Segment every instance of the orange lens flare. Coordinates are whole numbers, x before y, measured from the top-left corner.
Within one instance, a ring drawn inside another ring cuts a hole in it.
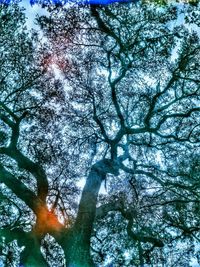
[[[50,231],[60,231],[62,226],[62,225],[58,220],[57,216],[53,213],[55,212],[50,211],[45,207],[40,207],[37,212],[36,214],[37,218],[35,231],[38,233],[46,233]]]

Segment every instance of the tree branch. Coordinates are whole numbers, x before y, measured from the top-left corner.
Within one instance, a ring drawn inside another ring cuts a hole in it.
[[[38,163],[35,163],[29,159],[29,158],[24,155],[18,150],[16,148],[12,148],[8,147],[10,148],[4,148],[3,150],[4,154],[8,155],[9,156],[15,160],[20,168],[24,169],[29,172],[36,178],[37,184],[37,194],[43,203],[46,203],[46,199],[48,192],[48,182],[45,171],[43,169]],[[1,150],[0,148],[0,152],[1,154]]]
[[[0,181],[4,183],[9,189],[11,189],[14,194],[19,198],[26,203],[26,205],[30,208],[35,212],[36,212],[37,208],[40,203],[40,202],[36,195],[30,190],[19,180],[14,177],[14,175],[13,175],[4,168],[2,164],[0,164]]]

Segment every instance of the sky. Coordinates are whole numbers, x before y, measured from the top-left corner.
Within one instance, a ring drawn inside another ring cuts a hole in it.
[[[48,2],[53,3],[59,5],[59,4],[63,4],[63,3],[65,4],[69,2],[85,4],[107,4],[115,2],[136,2],[139,0],[48,0],[50,1],[44,0],[30,0],[30,3],[33,5],[38,3],[42,4],[40,3],[50,3]]]
[[[20,6],[24,7],[26,9],[25,13],[27,18],[27,25],[28,29],[37,28],[36,24],[35,26],[34,20],[37,14],[38,15],[48,15],[48,11],[47,13],[46,9],[40,7],[42,6],[36,4],[31,6],[30,2],[28,1],[30,0],[23,0],[20,2]]]

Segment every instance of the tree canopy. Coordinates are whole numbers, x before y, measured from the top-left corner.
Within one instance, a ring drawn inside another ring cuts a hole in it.
[[[199,171],[199,133],[200,123],[199,88],[200,50],[198,30],[199,6],[186,6],[182,9],[175,5],[160,8],[150,5],[129,3],[104,6],[86,6],[48,7],[48,16],[38,16],[37,23],[40,27],[40,31],[27,32],[24,11],[16,4],[0,5],[0,51],[1,55],[0,74],[1,93],[0,98],[0,171],[1,261],[6,266],[82,266],[190,266],[192,260],[199,260],[198,245],[200,236],[199,209],[200,194]],[[183,24],[179,19],[184,15]]]

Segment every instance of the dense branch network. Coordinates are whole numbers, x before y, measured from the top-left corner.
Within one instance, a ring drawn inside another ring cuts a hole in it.
[[[119,266],[140,266],[146,263],[160,264],[161,260],[157,255],[163,253],[167,265],[171,244],[188,238],[199,239],[198,209],[199,203],[198,158],[199,138],[199,55],[199,39],[196,33],[189,33],[184,26],[172,29],[166,25],[177,18],[176,10],[172,7],[163,11],[152,7],[131,5],[123,6],[89,7],[49,8],[50,17],[39,17],[38,21],[48,42],[44,48],[36,37],[34,45],[39,47],[37,56],[23,27],[17,38],[12,34],[15,29],[14,21],[7,46],[11,60],[14,52],[15,62],[9,65],[6,54],[2,54],[9,67],[0,69],[2,93],[0,101],[0,124],[2,128],[0,135],[0,182],[5,185],[0,197],[12,205],[19,202],[19,214],[27,209],[36,217],[28,222],[31,227],[26,231],[15,222],[2,228],[0,233],[10,241],[9,234],[25,247],[20,260],[26,266],[46,266],[46,262],[60,266],[94,266],[94,263],[104,264],[108,256]],[[22,44],[27,51],[26,56],[15,45],[15,38],[20,39],[20,34],[24,37]],[[80,197],[78,184],[84,177],[85,182]],[[126,261],[123,251],[129,252],[129,262]],[[5,12],[16,12],[17,6],[10,10],[8,6]],[[13,195],[9,197],[7,189],[11,190]],[[107,191],[102,193],[103,183]],[[23,14],[18,10],[20,19]],[[35,251],[35,257],[30,251]],[[176,52],[176,59],[172,58]]]

